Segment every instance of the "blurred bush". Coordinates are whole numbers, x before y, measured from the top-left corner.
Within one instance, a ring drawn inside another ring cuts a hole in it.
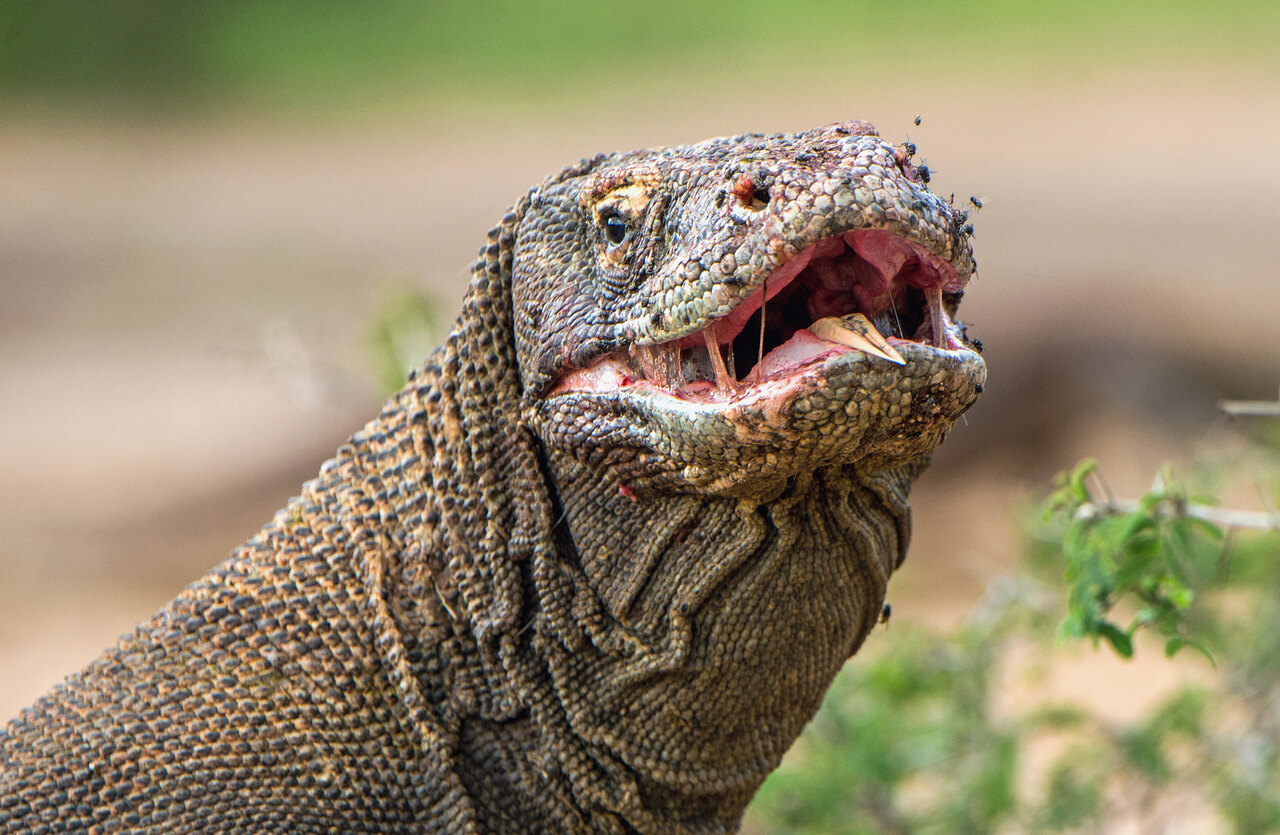
[[[276,104],[367,103],[371,97],[451,94],[455,88],[546,92],[549,85],[586,103],[594,96],[626,96],[660,78],[689,80],[691,72],[717,74],[725,83],[743,87],[768,79],[809,87],[891,83],[904,75],[1009,73],[1013,67],[1044,67],[1046,80],[1068,66],[1075,76],[1101,73],[1114,64],[1275,63],[1280,7],[1265,0],[1234,2],[1229,14],[1215,4],[1147,0],[1118,4],[1094,0],[1041,4],[996,0],[926,0],[899,7],[826,0],[779,5],[771,0],[745,0],[732,4],[692,4],[669,0],[601,5],[583,0],[445,2],[302,0],[0,0],[0,90],[56,100],[186,106],[203,102]]]
[[[445,334],[440,322],[439,305],[429,294],[411,287],[404,287],[384,297],[367,332],[367,344],[374,375],[381,391],[387,396],[398,390],[406,383],[409,371],[422,363],[423,359],[441,342]]]

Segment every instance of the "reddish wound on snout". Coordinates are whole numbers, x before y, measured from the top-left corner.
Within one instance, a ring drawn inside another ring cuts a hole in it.
[[[742,175],[736,181],[732,189],[732,194],[738,201],[744,205],[751,205],[755,198],[756,187],[753,178],[749,175]]]

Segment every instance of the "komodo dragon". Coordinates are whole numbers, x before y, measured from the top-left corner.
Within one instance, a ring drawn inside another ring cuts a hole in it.
[[[791,135],[752,135],[584,160],[530,190],[488,235],[452,334],[385,406],[262,531],[111,650],[24,711],[0,737],[0,832],[721,832],[735,830],[752,795],[815,711],[833,676],[878,621],[889,576],[903,559],[909,535],[908,489],[931,452],[982,390],[986,367],[953,314],[974,265],[963,215],[927,189],[907,147],[885,143],[867,123],[849,122]]]

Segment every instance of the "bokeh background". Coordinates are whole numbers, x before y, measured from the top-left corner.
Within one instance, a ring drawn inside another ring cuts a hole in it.
[[[253,533],[379,405],[374,325],[423,292],[431,299],[437,338],[451,321],[482,235],[526,188],[568,163],[598,151],[680,143],[747,131],[791,131],[855,117],[872,121],[888,139],[916,142],[938,193],[983,202],[973,217],[979,266],[961,313],[987,347],[991,385],[917,488],[917,537],[907,567],[890,588],[895,622],[956,623],[1020,551],[1016,506],[1085,454],[1096,456],[1118,494],[1140,493],[1161,461],[1185,458],[1224,422],[1214,406],[1221,397],[1275,399],[1280,368],[1280,5],[1259,0],[1232,2],[807,2],[441,2],[0,0],[0,716],[7,717],[94,655]],[[1121,712],[1154,697],[1167,668],[1098,660],[1060,683]]]

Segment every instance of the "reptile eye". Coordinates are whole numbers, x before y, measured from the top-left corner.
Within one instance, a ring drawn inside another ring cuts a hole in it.
[[[616,214],[609,214],[601,219],[602,224],[604,228],[606,236],[611,243],[616,245],[622,243],[626,237],[628,230],[625,220],[620,216]]]

